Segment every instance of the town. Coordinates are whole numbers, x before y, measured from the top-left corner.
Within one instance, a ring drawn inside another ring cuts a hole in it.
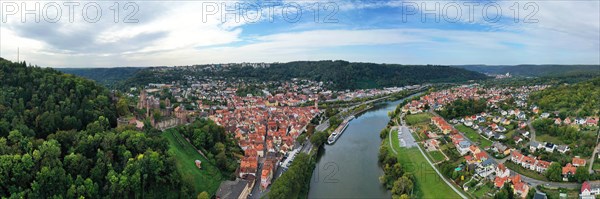
[[[417,142],[423,147],[444,176],[452,181],[452,185],[462,189],[472,197],[479,198],[492,197],[506,186],[511,186],[515,194],[525,198],[531,190],[537,190],[536,194],[541,195],[551,187],[569,189],[577,189],[580,183],[586,181],[581,189],[581,197],[586,198],[591,197],[598,192],[598,181],[587,182],[588,176],[597,173],[599,168],[595,162],[598,151],[597,142],[598,116],[583,116],[577,117],[569,116],[558,110],[542,110],[535,104],[529,103],[529,93],[547,89],[547,85],[512,87],[486,87],[476,84],[470,84],[432,92],[406,103],[401,109],[406,121],[415,135]],[[567,139],[554,132],[561,128],[561,133],[574,133],[579,135]],[[411,141],[399,136],[401,143]]]
[[[210,119],[223,128],[232,136],[243,151],[236,174],[237,180],[222,182],[216,197],[229,198],[236,197],[243,198],[265,194],[274,179],[287,170],[298,153],[311,151],[312,145],[305,143],[307,133],[313,135],[316,126],[325,119],[325,110],[319,108],[320,104],[334,106],[345,105],[367,100],[373,101],[386,98],[403,91],[423,88],[418,85],[378,89],[363,89],[338,91],[327,89],[327,83],[296,79],[285,82],[248,82],[241,80],[226,80],[210,77],[191,77],[168,84],[150,83],[142,88],[132,87],[127,95],[130,101],[138,101],[135,105],[136,111],[118,119],[120,126],[134,125],[141,130],[147,125],[161,130],[165,130],[190,123],[201,118]],[[201,70],[214,69],[210,67]],[[198,164],[203,164],[198,159]]]

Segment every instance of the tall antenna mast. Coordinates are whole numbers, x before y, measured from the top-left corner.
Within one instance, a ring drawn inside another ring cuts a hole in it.
[[[20,50],[18,46],[18,53],[17,58],[19,63],[20,61],[20,56],[19,58],[20,54]]]

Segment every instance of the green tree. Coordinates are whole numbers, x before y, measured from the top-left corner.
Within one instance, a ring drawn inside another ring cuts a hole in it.
[[[413,183],[410,179],[405,176],[403,176],[394,182],[392,190],[392,194],[397,195],[401,195],[409,193],[413,188]]]
[[[576,172],[574,176],[574,177],[579,183],[583,183],[582,182],[590,179],[589,178],[590,175],[588,171],[585,166],[579,166],[581,167],[577,167]]]
[[[549,180],[554,181],[559,181],[561,180],[562,168],[559,163],[553,162],[549,167],[545,174],[545,175]]]
[[[120,97],[116,105],[116,110],[118,115],[121,116],[125,116],[130,114],[129,105],[128,100],[124,97]]]
[[[201,192],[199,195],[198,193],[197,199],[210,199],[210,198],[209,194],[205,191]]]
[[[326,142],[328,138],[328,134],[325,132],[318,132],[312,135],[310,139],[310,140],[313,145],[318,148],[319,147]]]

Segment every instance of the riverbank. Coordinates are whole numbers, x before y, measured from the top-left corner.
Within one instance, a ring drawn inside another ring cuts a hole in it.
[[[415,91],[410,93],[405,93],[404,99],[391,102],[386,102],[374,104],[372,108],[367,109],[363,109],[364,113],[357,114],[355,119],[350,122],[343,136],[341,136],[335,145],[325,145],[320,153],[317,157],[317,164],[313,172],[308,198],[391,198],[391,193],[380,183],[379,177],[384,173],[378,162],[376,154],[379,152],[379,145],[381,140],[378,136],[382,128],[383,130],[390,121],[388,113],[395,110],[398,105],[405,99],[409,99],[422,91]]]
[[[412,148],[401,147],[398,137],[398,130],[391,130],[388,137],[385,138],[382,142],[382,147],[385,147],[392,151],[404,170],[413,174],[415,178],[414,190],[412,191],[411,196],[419,198],[462,198],[457,193],[448,186],[427,161],[417,146],[411,147]],[[411,132],[402,132],[406,134]]]

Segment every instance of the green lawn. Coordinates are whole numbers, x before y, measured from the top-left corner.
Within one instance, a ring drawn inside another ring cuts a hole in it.
[[[420,152],[418,148],[414,147],[409,149],[400,147],[397,137],[397,132],[392,132],[392,147],[398,152],[397,156],[398,160],[402,165],[406,172],[410,172],[413,173],[416,179],[414,195],[417,198],[460,198],[460,196],[453,191],[441,178],[435,171]],[[389,141],[385,140],[384,142],[389,148]]]
[[[214,165],[210,164],[204,157],[199,154],[195,150],[181,135],[181,134],[174,130],[168,130],[160,134],[169,141],[169,153],[175,157],[177,169],[181,176],[183,181],[192,184],[196,192],[199,193],[206,190],[211,196],[215,194],[221,182],[225,179],[218,168]],[[198,160],[202,161],[202,169],[198,169],[195,164],[194,160]]]
[[[558,199],[560,195],[560,193],[566,193],[568,199],[575,199],[579,198],[579,190],[581,189],[553,189],[547,188],[543,186],[538,186],[538,189],[542,192],[546,193],[549,199]]]
[[[594,163],[592,167],[593,170],[600,170],[600,160],[596,159],[596,161],[594,161]]]
[[[506,161],[504,164],[505,166],[514,171],[521,174],[531,178],[544,181],[548,181],[546,177],[542,174],[538,173],[537,172],[532,170],[526,169],[521,166],[509,161]]]
[[[432,158],[432,161],[435,162],[437,162],[445,160],[445,156],[439,151],[433,151],[429,152],[429,153]]]
[[[457,130],[464,133],[471,141],[479,143],[479,146],[483,148],[488,147],[492,145],[492,141],[488,140],[484,138],[480,135],[474,130],[468,127],[461,124],[456,126]]]
[[[408,115],[406,117],[406,122],[408,125],[412,125],[420,123],[429,123],[432,116],[430,113],[418,113],[420,114],[416,114]]]
[[[477,189],[473,191],[474,190],[469,190],[469,192],[477,198],[491,198],[486,194],[493,191],[495,191],[486,184],[479,187],[477,187]]]
[[[550,142],[556,144],[564,144],[560,138],[558,137],[551,136],[547,134],[543,134],[537,133],[536,136],[536,141],[541,142]]]

